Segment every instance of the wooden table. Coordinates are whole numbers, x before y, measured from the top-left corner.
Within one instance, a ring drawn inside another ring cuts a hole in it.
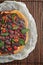
[[[43,65],[43,0],[18,0],[16,1],[21,1],[25,3],[27,6],[30,12],[33,16],[36,22],[38,34],[38,40],[36,46],[36,47],[33,52],[31,52],[29,56],[25,59],[20,61],[15,61],[8,63],[4,64],[0,64],[1,65]],[[0,0],[0,1],[4,1],[2,0]]]

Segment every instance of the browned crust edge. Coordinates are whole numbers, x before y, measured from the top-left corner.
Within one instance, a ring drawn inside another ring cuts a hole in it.
[[[9,14],[14,13],[16,13],[20,18],[24,19],[25,23],[24,23],[27,29],[28,27],[28,20],[27,19],[20,11],[16,10],[11,10],[13,11],[5,11],[4,13],[11,13]],[[25,46],[24,45],[19,47],[18,46],[18,50],[16,50],[15,49],[14,54],[16,54],[22,50]],[[28,36],[28,31],[26,34],[26,38],[25,45],[28,41],[29,37]],[[2,13],[4,12],[0,12]]]

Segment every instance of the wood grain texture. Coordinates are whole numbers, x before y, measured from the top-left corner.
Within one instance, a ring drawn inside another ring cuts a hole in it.
[[[43,0],[21,0],[23,1],[34,2],[43,2]]]
[[[5,1],[19,1],[30,2],[43,2],[43,0],[0,0],[0,4],[1,3]]]
[[[1,64],[0,65],[43,65],[43,2],[42,2],[43,0],[34,0],[34,1],[33,0],[31,0],[27,2],[27,0],[20,0],[23,2],[27,5],[27,7],[34,18],[36,22],[36,25],[37,25],[37,31],[38,31],[38,41],[37,41],[36,47],[33,52],[30,53],[29,56],[25,59],[20,61],[14,61],[9,63]],[[41,1],[41,2],[34,2],[34,1]],[[32,3],[31,1],[33,1]]]

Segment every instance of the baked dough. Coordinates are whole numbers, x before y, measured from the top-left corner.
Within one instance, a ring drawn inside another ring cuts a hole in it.
[[[4,13],[10,13],[11,15],[12,13],[16,13],[19,17],[20,18],[23,19],[25,22],[24,25],[26,26],[26,28],[28,28],[28,21],[27,18],[19,11],[18,10],[6,11]],[[25,45],[18,47],[18,49],[17,50],[14,50],[14,54],[17,54],[19,52],[24,49],[23,48],[25,47]],[[29,37],[28,37],[28,32],[26,32],[26,40],[25,40],[25,44],[28,42]],[[3,12],[2,12],[3,13]]]

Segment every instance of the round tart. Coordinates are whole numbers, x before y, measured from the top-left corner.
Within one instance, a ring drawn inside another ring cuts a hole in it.
[[[16,10],[11,10],[13,11],[8,11],[0,12],[0,55],[5,54],[15,54],[21,51],[22,49],[23,51],[23,47],[24,48],[26,43],[27,43],[29,38],[28,37],[28,20],[27,19],[20,11]]]

